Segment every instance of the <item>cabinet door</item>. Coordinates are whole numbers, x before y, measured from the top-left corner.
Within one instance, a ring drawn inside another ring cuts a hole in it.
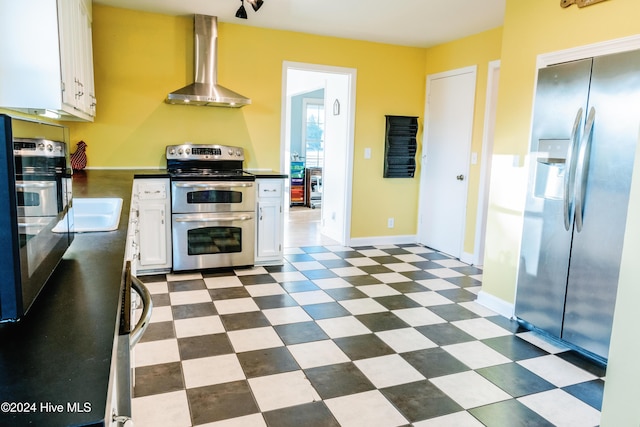
[[[72,1],[58,1],[58,28],[60,44],[61,91],[62,103],[73,110],[76,104],[76,85],[75,80],[77,80],[75,71],[76,67],[75,60],[75,50],[74,46],[76,38],[74,29],[77,18],[78,8],[76,2]]]
[[[141,267],[153,265],[165,265],[168,261],[167,253],[166,212],[164,201],[152,202],[147,201],[139,205],[139,264]]]
[[[262,199],[258,201],[258,231],[256,251],[257,258],[270,258],[279,257],[282,253],[282,219],[281,221],[282,212],[281,205],[282,207],[281,199],[275,198],[270,199]]]

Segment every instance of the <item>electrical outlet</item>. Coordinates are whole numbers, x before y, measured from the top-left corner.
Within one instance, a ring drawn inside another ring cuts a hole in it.
[[[394,218],[388,218],[388,220],[387,227],[390,228],[394,228]]]

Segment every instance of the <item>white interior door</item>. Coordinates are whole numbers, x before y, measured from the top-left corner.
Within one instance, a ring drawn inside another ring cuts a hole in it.
[[[428,76],[425,118],[425,134],[422,157],[420,191],[420,206],[418,239],[420,243],[458,258],[461,257],[464,237],[468,184],[468,178],[474,107],[476,76],[476,67],[469,67],[444,73]]]

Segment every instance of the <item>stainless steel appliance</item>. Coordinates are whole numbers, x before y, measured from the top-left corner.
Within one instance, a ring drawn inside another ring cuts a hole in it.
[[[517,317],[528,324],[563,340],[596,359],[607,360],[625,228],[631,177],[640,124],[640,51],[632,51],[550,66],[539,71],[533,119],[529,184],[526,202],[515,311]]]
[[[254,265],[255,220],[255,177],[243,171],[244,152],[242,148],[229,146],[185,144],[166,146],[167,168],[171,177],[172,234],[173,268],[175,271]]]
[[[0,257],[0,274],[3,278],[0,284],[0,321],[17,321],[28,311],[73,239],[73,215],[66,215],[72,203],[71,175],[68,150],[68,129],[62,126],[16,118],[0,113],[0,167],[3,172],[0,176],[0,198],[4,201],[0,210],[0,245],[5,251],[5,256]],[[66,221],[65,232],[59,233],[53,230],[60,221]]]

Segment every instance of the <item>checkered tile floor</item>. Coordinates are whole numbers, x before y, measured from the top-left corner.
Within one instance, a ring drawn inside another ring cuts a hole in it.
[[[142,277],[154,297],[153,321],[135,350],[135,379],[133,418],[136,426],[351,426],[577,426],[582,427],[599,425],[605,369],[588,363],[569,350],[519,328],[517,324],[473,302],[481,286],[482,270],[418,245],[351,247],[306,247],[287,250],[285,265],[210,273],[174,274]]]

